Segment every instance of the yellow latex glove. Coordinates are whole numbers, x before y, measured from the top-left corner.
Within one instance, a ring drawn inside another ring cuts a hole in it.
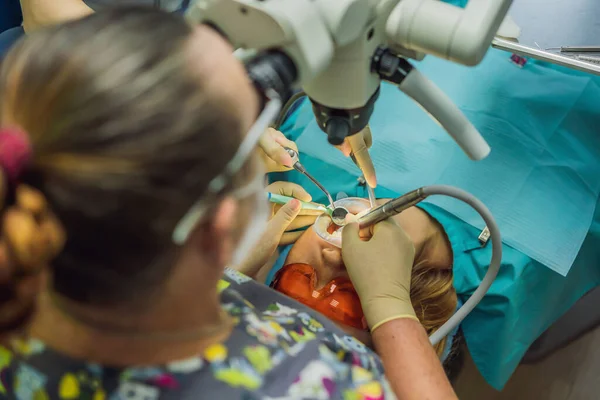
[[[293,200],[284,205],[272,205],[270,220],[263,234],[252,252],[240,266],[235,266],[234,268],[250,277],[255,277],[271,259],[278,246],[292,244],[304,233],[296,230],[312,225],[316,219],[322,212],[313,210],[303,210],[299,202]],[[267,192],[279,194],[295,198],[296,199],[308,202],[312,199],[309,193],[299,185],[289,182],[275,182],[266,187]]]
[[[410,298],[411,276],[415,252],[414,245],[402,228],[389,219],[379,223],[371,228],[372,235],[369,240],[362,240],[359,233],[363,236],[365,232],[359,232],[358,224],[354,223],[345,226],[342,232],[342,257],[350,277],[359,297],[368,324],[372,331],[388,321],[401,318],[409,318],[417,320]]]
[[[283,147],[288,147],[298,151],[296,144],[288,139],[279,131],[272,128],[268,128],[261,137],[259,141],[260,154],[265,166],[267,172],[281,172],[291,170],[293,166],[291,157]]]
[[[306,209],[301,209],[297,213],[291,214],[292,210],[289,203],[285,205],[271,204],[271,218],[267,232],[271,229],[280,237],[278,246],[283,246],[295,243],[304,232],[304,230],[299,230],[313,225],[319,215],[323,214],[323,211]],[[301,186],[292,182],[278,181],[267,186],[266,192],[292,197],[305,202],[310,202],[312,199],[311,195]]]
[[[342,145],[336,146],[344,155],[348,157],[352,155],[356,163],[363,173],[366,180],[370,187],[375,188],[377,185],[377,180],[374,165],[368,150],[372,144],[372,135],[369,126],[366,126],[363,130],[345,139]]]

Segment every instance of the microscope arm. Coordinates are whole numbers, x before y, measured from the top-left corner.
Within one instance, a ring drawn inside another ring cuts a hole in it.
[[[395,84],[399,89],[423,108],[435,121],[439,123],[472,160],[480,160],[486,157],[490,151],[490,147],[477,130],[443,91],[423,75],[407,61],[385,49],[380,49],[374,58],[372,69],[378,72],[382,79]]]
[[[490,147],[477,130],[450,99],[450,98],[428,79],[414,68],[398,86],[400,90],[420,105],[437,122],[441,125],[460,147],[469,158],[476,161],[481,160],[487,156],[490,151]]]

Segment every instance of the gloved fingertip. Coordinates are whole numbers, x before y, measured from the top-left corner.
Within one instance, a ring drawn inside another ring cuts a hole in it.
[[[291,209],[295,212],[300,211],[301,207],[301,204],[299,200],[295,199],[293,199],[288,203]]]
[[[278,131],[275,132],[277,133],[274,138],[276,142],[285,147],[288,147],[298,151],[297,146],[293,141],[289,139],[282,133]]]
[[[345,141],[340,145],[336,145],[335,147],[342,152],[342,154],[346,157],[350,157],[352,150],[350,144],[346,141]]]
[[[311,202],[312,200],[312,196],[302,188],[302,190],[294,193],[297,199],[306,202]]]
[[[294,199],[285,204],[280,208],[269,222],[270,229],[274,229],[275,234],[281,236],[285,232],[288,227],[294,220],[299,214],[301,209],[301,205],[299,201]]]
[[[274,160],[286,167],[291,168],[293,167],[293,161],[291,156],[284,150],[286,149],[280,149],[282,150],[277,153],[278,160]]]
[[[377,178],[375,174],[375,173],[371,174],[367,174],[365,177],[365,179],[368,185],[373,189],[377,187]]]

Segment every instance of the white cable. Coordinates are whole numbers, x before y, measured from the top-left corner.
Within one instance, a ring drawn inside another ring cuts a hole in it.
[[[430,337],[430,341],[434,346],[438,343],[463,321],[463,320],[478,304],[487,292],[498,274],[501,263],[502,255],[502,245],[500,232],[493,216],[487,207],[479,200],[471,194],[455,187],[444,185],[423,186],[423,193],[428,196],[435,195],[443,195],[455,198],[468,204],[479,213],[489,230],[492,244],[492,254],[491,261],[486,274],[479,286],[471,296],[464,304],[452,317],[435,332]]]

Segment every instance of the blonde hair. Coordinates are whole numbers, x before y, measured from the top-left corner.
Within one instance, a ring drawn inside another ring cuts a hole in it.
[[[453,274],[451,268],[441,268],[429,265],[426,259],[414,265],[412,273],[410,296],[413,307],[417,317],[429,336],[442,326],[454,313],[456,309],[458,300],[456,292],[453,285]],[[434,346],[436,352],[440,357],[443,355],[448,338],[444,338],[441,342]]]

